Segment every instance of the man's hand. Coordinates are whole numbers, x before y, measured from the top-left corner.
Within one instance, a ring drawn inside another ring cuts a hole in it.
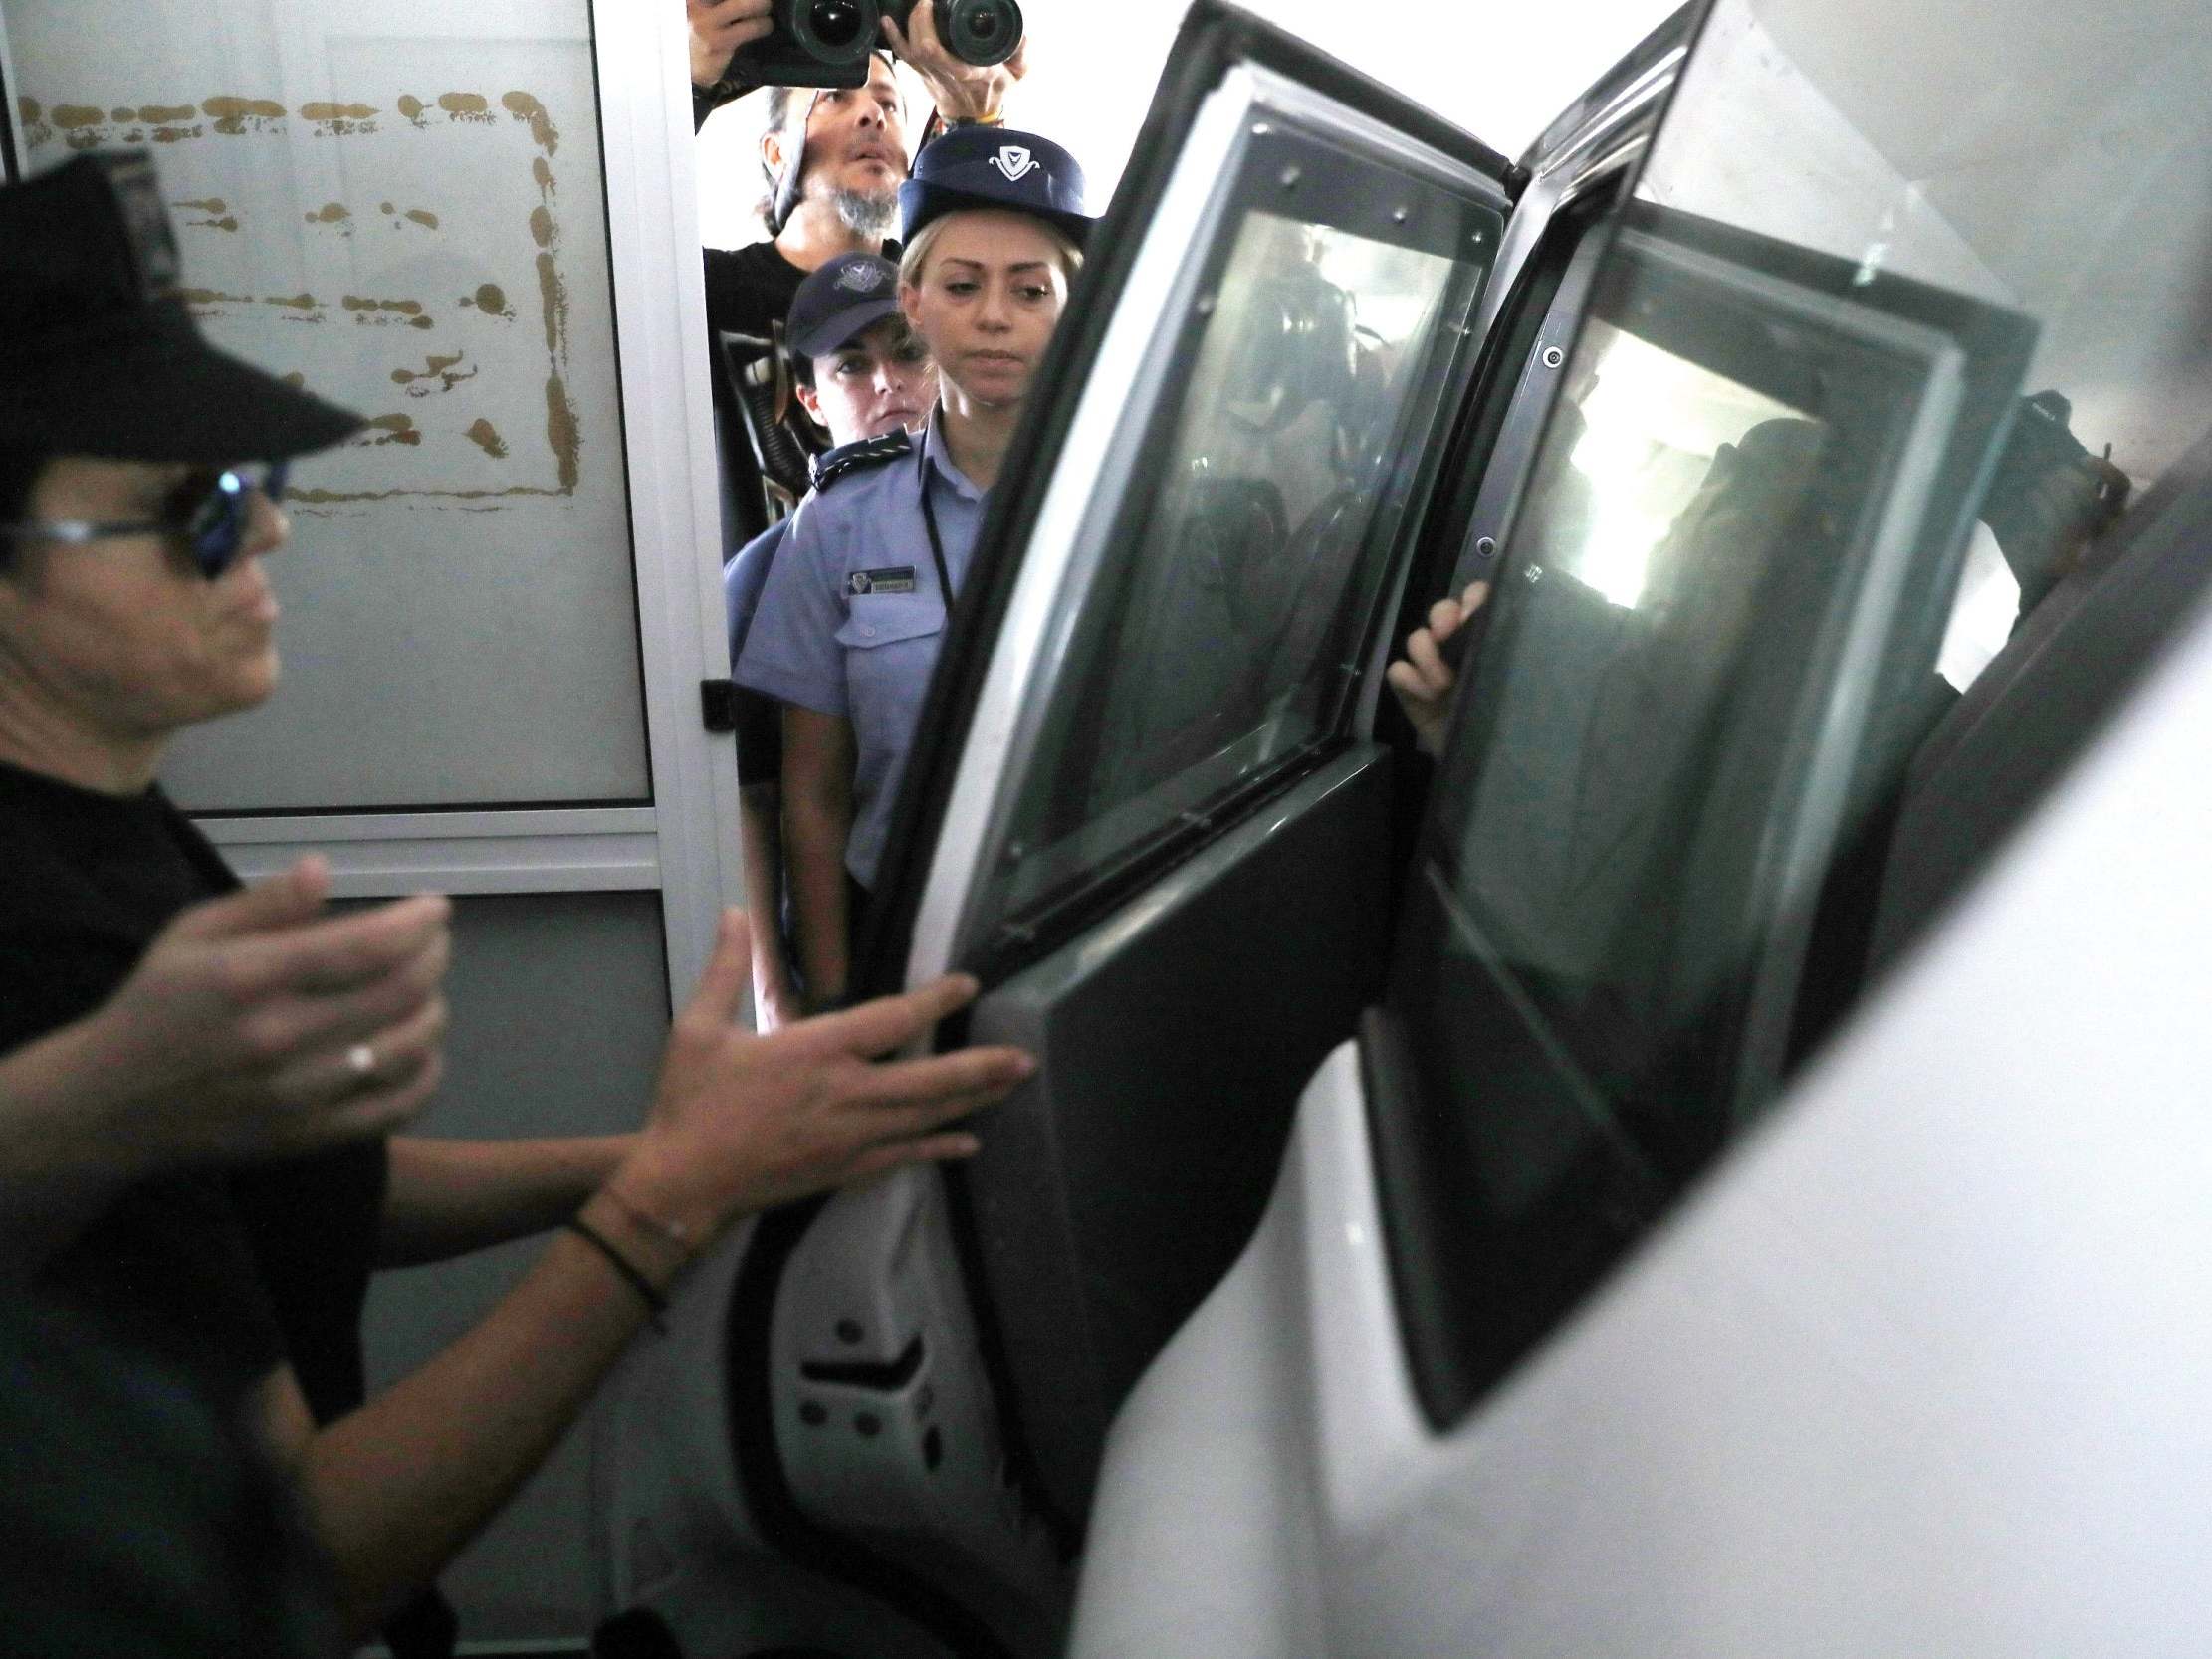
[[[640,1143],[611,1182],[627,1200],[703,1242],[736,1217],[914,1162],[971,1155],[979,1146],[974,1135],[945,1129],[951,1121],[1000,1100],[1034,1071],[1034,1061],[1016,1049],[988,1047],[904,1061],[884,1061],[974,998],[977,984],[967,976],[949,975],[913,992],[797,1023],[771,1035],[752,1036],[736,1020],[748,971],[749,927],[743,911],[726,912],[717,948],[694,997],[675,1022]]]
[[[932,0],[917,0],[909,17],[910,34],[886,15],[881,24],[896,56],[912,66],[926,87],[941,117],[948,125],[960,119],[995,121],[1001,117],[1005,99],[1013,84],[1025,73],[1026,36],[1006,62],[993,66],[975,66],[957,57],[942,43],[937,30]]]
[[[1426,627],[1418,628],[1408,637],[1406,658],[1390,665],[1386,677],[1414,728],[1420,749],[1432,756],[1438,755],[1448,710],[1447,701],[1457,676],[1444,660],[1441,649],[1481,608],[1490,593],[1489,582],[1479,581],[1470,584],[1459,597],[1438,600],[1431,609]]]
[[[722,80],[736,51],[773,33],[773,0],[685,0],[690,28],[691,81],[696,88],[707,89]]]
[[[320,916],[330,881],[322,861],[308,858],[270,882],[185,910],[159,934],[126,981],[73,1033],[93,1074],[108,1081],[117,1124],[137,1149],[158,1161],[247,1160],[304,1153],[393,1130],[416,1115],[440,1080],[446,1011],[440,988],[450,955],[448,900],[428,895],[333,919]]]

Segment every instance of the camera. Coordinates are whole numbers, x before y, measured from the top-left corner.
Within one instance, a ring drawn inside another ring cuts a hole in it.
[[[877,48],[880,13],[876,0],[776,0],[773,14],[774,30],[769,36],[738,51],[729,72],[745,82],[762,86],[856,87],[867,83],[869,55]]]
[[[1016,0],[931,0],[937,34],[950,52],[970,65],[991,66],[1009,60],[1022,40],[1025,21]],[[883,10],[911,38],[911,17],[918,0],[884,0]]]
[[[773,34],[737,53],[732,70],[750,84],[809,87],[856,87],[866,84],[870,54],[878,49],[880,20],[886,15],[910,32],[914,0],[775,0]],[[995,65],[1010,58],[1023,38],[1023,16],[1016,0],[930,0],[939,37],[954,55],[976,66]]]

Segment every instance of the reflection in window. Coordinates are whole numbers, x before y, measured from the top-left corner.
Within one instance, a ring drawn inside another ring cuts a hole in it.
[[[1331,732],[1347,698],[1389,535],[1405,498],[1404,445],[1434,405],[1442,317],[1470,299],[1474,269],[1449,259],[1264,213],[1245,217],[1190,353],[1182,396],[1149,442],[1137,489],[1120,507],[1108,567],[1090,597],[1016,807],[1002,885],[984,902],[998,916],[1050,895]]]
[[[1546,561],[1620,605],[1635,606],[1644,592],[1656,554],[1713,467],[1720,450],[1762,422],[1789,415],[1786,405],[1706,371],[1595,318],[1568,382],[1566,404],[1555,418],[1566,425],[1532,481],[1528,514],[1546,526]]]
[[[1478,694],[1492,721],[1487,752],[1462,824],[1463,884],[1511,971],[1601,1041],[1622,1076],[1636,1076],[1737,962],[1698,938],[1726,924],[1681,913],[1674,901],[1696,863],[1743,857],[1759,833],[1763,767],[1723,764],[1724,743],[1751,722],[1780,726],[1792,710],[1779,669],[1803,654],[1845,561],[1831,529],[1850,516],[1808,512],[1831,432],[1825,423],[1611,324],[1591,324],[1569,366],[1569,398],[1555,415],[1536,464],[1532,492],[1515,528],[1511,622],[1480,661]]]
[[[1717,241],[1702,223],[1654,215],[1615,238],[1512,525],[1487,639],[1471,661],[1461,720],[1438,779],[1439,848],[1450,892],[1432,984],[1469,996],[1491,978],[1548,1056],[1519,1090],[1527,1143],[1476,1160],[1506,1226],[1530,1219],[1602,1167],[1659,1193],[1697,1170],[1764,1090],[1785,1033],[1753,1010],[1780,937],[1811,912],[1819,885],[1808,855],[1874,800],[1870,778],[1947,707],[1933,627],[1894,623],[1869,596],[1943,593],[1960,502],[2013,402],[2029,336],[2020,318],[1951,302],[1944,332],[1872,323],[1845,271],[1757,241]],[[1454,1094],[1514,1061],[1494,1013],[1464,1030],[1432,1033]],[[1904,467],[1899,459],[1933,407],[1955,423],[1959,457]]]
[[[1956,12],[1935,29],[1909,0],[1866,0],[1839,29],[1833,9],[1785,0],[1716,0],[1625,218],[1721,254],[1669,292],[1636,234],[1610,246],[1560,413],[1508,536],[1504,572],[1441,770],[1424,901],[1411,907],[1391,999],[1419,1087],[1378,1093],[1387,1213],[1442,1314],[1412,1348],[1433,1419],[1449,1423],[1577,1305],[1999,846],[2128,681],[2104,645],[2139,653],[2164,630],[2126,610],[2138,594],[2201,591],[2156,518],[2205,467],[2212,366],[2202,276],[2212,232],[2212,37],[2190,0],[2124,0],[2093,12],[2006,7]],[[1902,370],[1918,336],[1931,373],[1858,373],[1884,355]]]
[[[1974,13],[1951,28],[1925,33],[1909,0],[1863,0],[1848,32],[1824,27],[1817,10],[1783,0],[1717,0],[1682,91],[1679,115],[1639,184],[1640,197],[1824,251],[1854,263],[1868,287],[1900,274],[2030,313],[2041,327],[2012,446],[1995,475],[1951,615],[1941,674],[1963,691],[2004,646],[2014,627],[2070,570],[2090,570],[2125,513],[2211,433],[2212,358],[2202,297],[2203,254],[2212,235],[2212,111],[2199,95],[2212,68],[2212,33],[2192,0],[2121,0],[2092,12],[2038,11],[2031,29],[2000,9]],[[1911,38],[1914,60],[1900,66],[1890,42]]]

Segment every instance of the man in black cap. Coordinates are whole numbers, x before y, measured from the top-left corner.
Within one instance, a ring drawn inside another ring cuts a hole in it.
[[[204,344],[175,292],[178,259],[152,166],[141,156],[98,156],[0,193],[0,1048],[60,1057],[70,1083],[51,1112],[37,1095],[8,1101],[9,1238],[38,1256],[37,1289],[78,1305],[205,1384],[217,1413],[228,1417],[288,1350],[318,1399],[359,1389],[356,1314],[385,1173],[379,1139],[419,1109],[437,1081],[448,906],[435,898],[379,908],[338,938],[318,918],[328,876],[312,863],[248,895],[152,783],[152,769],[173,730],[260,702],[275,686],[275,606],[260,560],[281,541],[285,462],[355,432],[357,418]],[[263,1287],[257,1250],[290,1259],[281,1287]],[[272,463],[256,485],[232,464],[242,456]],[[182,1025],[241,1038],[193,1046]],[[38,1146],[12,1133],[35,1114]]]
[[[425,1583],[535,1470],[693,1257],[758,1209],[913,1162],[974,1152],[950,1120],[1000,1098],[1034,1067],[1003,1048],[882,1064],[975,995],[974,980],[952,977],[785,1034],[756,1039],[737,1023],[750,958],[743,914],[732,911],[694,998],[674,1023],[644,1125],[634,1135],[477,1144],[377,1137],[286,1161],[239,1164],[272,1148],[249,1142],[131,1183],[43,1269],[40,1289],[133,1335],[204,1391],[214,1410],[247,1418],[294,1481],[332,1566],[351,1634],[365,1634]],[[284,545],[284,461],[355,430],[356,419],[206,345],[172,287],[178,273],[157,186],[145,158],[90,156],[0,195],[0,1052],[83,1017],[199,902],[235,890],[235,878],[152,780],[168,743],[187,726],[260,702],[276,684],[275,603],[264,562]],[[345,1018],[310,1038],[272,1018],[227,1086],[255,1085],[272,1065],[312,1101],[373,1101],[436,1070],[444,1026],[445,901],[429,897],[382,908],[380,929],[346,972]],[[361,1403],[358,1317],[368,1271],[558,1228],[530,1273],[458,1343],[377,1399]],[[243,456],[272,462],[257,485],[238,464]]]
[[[149,783],[168,731],[260,702],[275,685],[274,600],[259,560],[284,534],[278,501],[288,460],[355,432],[355,417],[204,344],[174,290],[178,261],[152,168],[141,156],[85,158],[0,195],[0,1052],[79,1019],[113,991],[158,933],[169,940],[161,986],[89,1034],[81,1049],[157,1074],[185,1053],[181,1031],[131,1060],[129,1039],[258,959],[265,976],[235,988],[286,1040],[253,1091],[175,1070],[169,1084],[199,1109],[190,1119],[130,1105],[104,1156],[126,1173],[155,1176],[170,1162],[309,1151],[390,1130],[413,1114],[434,1081],[435,1044],[413,1026],[433,1012],[446,945],[444,901],[424,900],[339,934],[313,923],[329,881],[316,862],[167,935],[162,929],[182,906],[237,886]],[[76,1195],[40,1223],[62,1239],[114,1191],[82,1171],[61,1180],[66,1137],[56,1123],[42,1133],[42,1180],[9,1183]],[[319,974],[385,1006],[369,1024],[314,1004]],[[341,1061],[357,1045],[380,1056],[370,1085]],[[272,462],[257,486],[230,464],[243,454]],[[332,951],[362,953],[364,972],[335,975]],[[220,995],[198,1007],[203,1032],[224,1022]],[[332,1168],[342,1187],[362,1182],[341,1153]]]
[[[898,311],[896,266],[879,256],[849,253],[829,262],[803,280],[785,327],[798,403],[826,436],[831,451],[814,459],[814,477],[836,470],[874,439],[920,426],[937,396],[935,367]],[[753,929],[755,1011],[758,1029],[771,1031],[800,1016],[801,1000],[785,935],[785,885],[781,846],[781,709],[772,698],[742,685],[737,692],[737,734],[745,872]],[[791,521],[784,518],[748,543],[724,570],[732,664],[743,652],[762,591]]]

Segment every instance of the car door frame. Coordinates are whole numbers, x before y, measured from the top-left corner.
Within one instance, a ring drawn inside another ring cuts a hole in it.
[[[1166,214],[1195,231],[1213,214],[1215,195],[1230,187],[1240,116],[1218,117],[1224,130],[1198,136],[1189,129],[1222,80],[1246,64],[1272,79],[1271,90],[1339,104],[1364,123],[1369,135],[1428,167],[1438,155],[1494,181],[1507,222],[1526,177],[1514,163],[1365,77],[1224,0],[1197,0],[1187,18],[1113,203],[1090,239],[1095,255],[1036,378],[1043,392],[1014,440],[1001,475],[1013,482],[1104,465],[1115,435],[1112,420],[1078,421],[1096,377],[1085,374],[1114,348],[1130,348],[1129,392],[1142,391],[1143,348],[1160,318],[1198,280],[1153,232]],[[994,664],[1001,640],[1041,637],[1041,609],[1054,591],[1091,493],[1031,487],[1000,492],[995,497],[921,716],[855,976],[862,990],[880,993],[925,980],[951,966],[971,870],[986,832],[986,811],[1010,756],[1012,694],[1030,681],[1029,662]],[[1494,253],[1475,315],[1499,273]],[[1216,159],[1212,177],[1192,161],[1196,150]],[[1162,857],[1168,867],[1197,849],[1195,842]],[[1478,324],[1466,336],[1470,352],[1481,345]]]

